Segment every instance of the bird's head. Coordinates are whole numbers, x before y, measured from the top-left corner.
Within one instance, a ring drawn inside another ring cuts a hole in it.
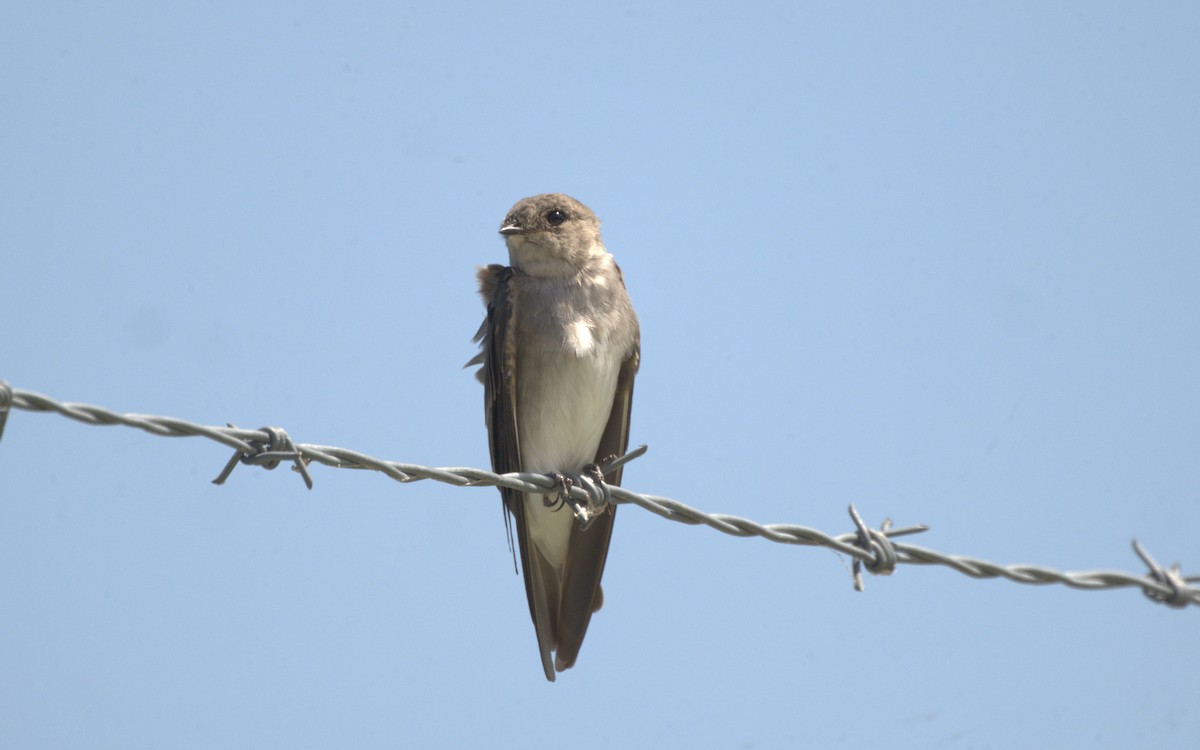
[[[542,194],[523,199],[514,205],[505,218],[499,231],[505,238],[512,266],[532,276],[568,276],[583,270],[593,261],[607,255],[601,240],[599,220],[590,209],[578,201],[563,194]]]

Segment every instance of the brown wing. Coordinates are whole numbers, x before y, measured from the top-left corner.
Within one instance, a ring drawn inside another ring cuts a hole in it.
[[[480,344],[481,352],[467,364],[482,364],[477,375],[484,385],[485,416],[493,471],[500,473],[520,472],[519,436],[517,428],[515,398],[515,358],[509,334],[514,316],[509,283],[513,272],[511,268],[497,265],[490,265],[477,271],[481,293],[485,298],[487,309],[486,317],[473,340]],[[505,488],[499,488],[505,508],[513,513],[521,494]]]
[[[561,671],[572,666],[576,659],[593,612],[602,607],[603,595],[600,583],[605,564],[617,508],[611,506],[584,531],[575,524],[569,543],[570,554],[564,569],[557,635],[556,668]],[[640,344],[636,342],[631,356],[623,363],[619,374],[611,412],[594,460],[598,463],[613,455],[620,456],[627,450],[634,379],[640,363]],[[615,485],[621,484],[622,466],[606,475],[606,481]]]
[[[492,265],[478,271],[480,290],[487,303],[487,316],[475,338],[481,345],[481,352],[471,363],[482,364],[479,374],[485,389],[485,413],[493,471],[499,474],[522,471],[516,413],[516,365],[515,336],[511,335],[515,318],[514,287],[511,283],[513,272],[511,268]],[[557,617],[557,591],[552,570],[547,570],[540,556],[531,549],[524,510],[524,493],[500,487],[510,547],[512,547],[512,523],[516,524],[516,538],[531,617],[534,623],[544,671],[548,680],[554,681],[555,675],[550,655],[554,647],[555,621]]]

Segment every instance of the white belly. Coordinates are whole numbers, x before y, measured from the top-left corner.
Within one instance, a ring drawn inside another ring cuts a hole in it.
[[[543,375],[525,381],[518,394],[518,421],[523,470],[537,473],[577,473],[587,464],[593,462],[612,408],[620,360],[600,347],[589,346],[583,354],[568,350],[532,352],[521,358],[518,365],[518,379],[531,369]],[[547,509],[540,495],[528,495],[525,504],[530,537],[548,560],[556,564],[565,559],[570,532],[574,517],[570,507],[561,504]]]

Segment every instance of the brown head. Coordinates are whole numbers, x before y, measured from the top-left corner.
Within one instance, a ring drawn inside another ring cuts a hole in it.
[[[567,276],[583,270],[592,262],[607,255],[601,240],[599,220],[590,209],[578,201],[563,194],[542,194],[523,199],[514,205],[505,218],[499,231],[504,236],[509,252],[511,265],[532,276]]]

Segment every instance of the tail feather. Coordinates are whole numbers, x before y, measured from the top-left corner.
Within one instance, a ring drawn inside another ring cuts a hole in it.
[[[604,603],[600,582],[604,569],[615,516],[615,506],[610,506],[586,531],[573,525],[569,546],[571,551],[563,571],[561,600],[557,617],[555,667],[559,672],[569,668],[575,663],[592,615]]]
[[[556,650],[560,602],[560,581],[558,573],[554,568],[542,555],[535,545],[529,545],[531,559],[527,561],[530,578],[530,602],[541,659],[546,678],[551,682],[555,681],[555,671],[551,653]]]

